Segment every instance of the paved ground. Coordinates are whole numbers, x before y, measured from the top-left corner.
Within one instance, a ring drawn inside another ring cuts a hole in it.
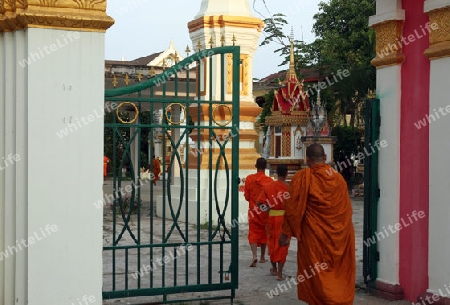
[[[295,287],[291,288],[287,284],[286,289],[278,285],[284,282],[278,282],[269,272],[270,263],[258,264],[256,268],[249,267],[252,255],[247,240],[247,225],[241,225],[239,239],[239,287],[236,291],[235,304],[256,304],[260,305],[281,304],[306,304],[297,300]],[[130,288],[137,283],[133,276],[138,269],[130,266],[141,266],[146,264],[143,258],[137,265],[137,255],[130,250],[128,263],[130,267],[125,269],[123,251],[117,251],[116,259],[117,287],[124,287],[126,278]],[[356,286],[363,287],[362,266],[363,200],[353,200],[355,233],[356,237],[357,276],[356,281]],[[157,228],[162,228],[160,219],[155,219],[153,225],[154,229],[150,230],[150,223],[147,210],[141,218],[141,239],[149,238],[151,230],[156,242],[161,240],[162,232]],[[162,299],[158,297],[144,297],[104,300],[102,304],[158,304]],[[354,304],[411,304],[408,302],[390,302],[375,298],[366,294],[363,289],[358,289]],[[112,286],[112,257],[111,252],[104,252],[104,290],[109,290]],[[108,203],[104,209],[104,245],[111,245],[112,219],[111,210]],[[296,272],[296,243],[294,238],[291,245],[285,268],[285,275],[294,276]],[[150,198],[144,197],[149,195],[150,184],[141,187],[144,206],[150,203]],[[194,258],[189,264],[189,276],[195,279],[197,265]],[[126,230],[119,244],[132,244],[132,237]],[[194,302],[191,304],[230,304],[229,300]],[[153,285],[157,287],[159,285],[163,286],[161,277],[157,276],[158,268],[154,268],[155,275]],[[104,186],[105,194],[112,194],[112,181],[107,181]],[[130,227],[132,232],[137,232],[136,216],[132,216]],[[217,270],[220,259],[216,257],[212,261],[213,265]],[[161,193],[161,182],[154,190],[156,196]],[[141,251],[141,257],[149,257],[149,249]],[[165,269],[170,273],[173,264],[167,263]],[[280,289],[280,287],[286,290],[274,296],[275,289]],[[202,253],[201,265],[207,260],[206,254]],[[218,293],[203,293],[204,296],[216,296]],[[193,237],[197,231],[195,226],[191,226]],[[205,271],[201,276],[202,280],[208,277]],[[178,260],[178,270],[183,263],[183,260]],[[143,280],[142,285],[148,285],[150,280]],[[192,297],[186,294],[179,296],[186,299]],[[196,257],[195,249],[188,253]],[[201,234],[206,236],[208,230],[202,230]],[[178,242],[175,233],[172,241]],[[167,278],[165,286],[171,285]],[[118,227],[122,228],[119,217]],[[154,252],[155,257],[162,253]],[[178,275],[182,279],[185,275]],[[225,248],[225,254],[229,253]],[[272,290],[272,296],[268,296]],[[228,295],[222,292],[221,295]]]

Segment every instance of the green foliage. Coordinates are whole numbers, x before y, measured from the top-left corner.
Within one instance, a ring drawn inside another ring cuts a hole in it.
[[[351,154],[357,154],[359,150],[361,143],[361,133],[359,129],[355,127],[347,126],[336,126],[332,131],[332,135],[337,137],[337,141],[334,146],[334,159],[335,161],[339,160],[339,154],[342,152],[345,157],[350,158]]]
[[[333,73],[337,74],[339,70],[348,70],[349,76],[345,77],[337,77],[338,81],[334,85],[321,90],[328,109],[341,115],[351,114],[350,125],[355,126],[359,123],[358,119],[362,117],[359,112],[363,105],[369,90],[374,90],[376,82],[376,69],[369,63],[375,56],[375,33],[368,25],[368,17],[375,14],[375,0],[331,0],[319,2],[319,11],[314,17],[315,22],[313,27],[313,31],[317,37],[315,41],[309,44],[294,39],[294,54],[296,71],[299,78],[305,77],[300,72],[300,68],[308,68],[318,70],[319,80],[328,77],[333,81]],[[270,43],[279,43],[281,47],[274,52],[282,55],[281,66],[289,62],[290,44],[287,36],[281,30],[287,23],[283,14],[274,14],[273,16],[264,20],[266,24],[264,30],[266,37],[261,45],[266,45]]]

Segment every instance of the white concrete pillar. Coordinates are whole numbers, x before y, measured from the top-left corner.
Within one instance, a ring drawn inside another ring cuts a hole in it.
[[[377,96],[380,100],[382,122],[380,130],[380,140],[385,140],[389,145],[379,151],[379,183],[381,194],[378,205],[378,231],[382,231],[383,227],[396,224],[399,220],[400,190],[400,137],[401,97],[401,65],[403,58],[401,47],[396,50],[389,49],[389,44],[395,44],[397,39],[401,39],[403,22],[405,17],[400,0],[377,0],[376,15],[370,17],[369,24],[375,29],[377,43],[376,47],[377,55],[371,63],[377,68]],[[399,234],[393,234],[386,238],[378,241],[377,246],[380,253],[380,260],[378,264],[378,277],[377,282],[384,284],[386,294],[396,295],[395,287],[399,284]]]
[[[450,207],[447,202],[450,195],[448,176],[450,169],[448,158],[450,151],[450,142],[447,137],[450,125],[450,104],[448,97],[448,71],[450,71],[450,37],[446,29],[450,15],[450,0],[426,0],[424,10],[429,16],[431,25],[435,24],[434,30],[430,32],[430,48],[424,53],[431,59],[430,70],[430,102],[429,115],[437,119],[429,125],[429,244],[428,266],[429,274],[429,291],[438,294],[442,292],[447,293],[445,288],[450,286],[450,267],[447,254],[450,250],[450,241],[448,237],[448,215],[450,215]]]
[[[29,0],[26,8],[22,7],[23,1],[15,1],[16,12],[2,1],[0,12],[0,130],[0,165],[5,168],[0,170],[0,257],[0,304],[74,304],[86,297],[92,304],[101,302],[102,278],[102,210],[96,209],[92,203],[102,198],[103,117],[104,101],[104,32],[114,21],[105,14],[106,3],[71,2],[44,4],[37,0]],[[33,18],[38,13],[43,18]]]

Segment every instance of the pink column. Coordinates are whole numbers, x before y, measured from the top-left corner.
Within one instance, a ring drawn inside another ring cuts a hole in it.
[[[405,224],[400,232],[400,268],[399,273],[400,285],[404,288],[404,297],[410,301],[415,301],[418,295],[428,288],[428,247],[429,175],[429,130],[428,126],[417,129],[414,124],[425,117],[429,112],[429,93],[430,63],[428,58],[424,56],[424,52],[429,46],[429,36],[424,34],[423,30],[429,19],[424,12],[424,0],[401,0],[406,16],[403,31],[403,52],[405,59],[402,65],[401,78],[401,121],[400,164],[401,168],[400,175],[400,223],[404,222]],[[426,213],[424,218],[416,220],[412,216],[413,211]]]

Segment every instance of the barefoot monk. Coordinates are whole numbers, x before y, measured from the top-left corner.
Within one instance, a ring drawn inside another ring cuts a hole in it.
[[[270,259],[272,266],[270,270],[272,275],[277,275],[277,280],[281,281],[285,279],[283,276],[283,267],[285,263],[288,252],[288,246],[279,246],[278,240],[282,232],[282,228],[285,210],[284,200],[289,198],[288,186],[286,180],[288,169],[286,165],[282,164],[277,166],[277,181],[273,181],[263,186],[263,190],[257,200],[257,203],[262,210],[267,209],[269,210],[269,219],[266,227],[268,242],[267,244],[270,255]]]
[[[266,227],[268,220],[268,212],[262,210],[256,205],[256,201],[262,190],[262,186],[273,181],[273,179],[265,175],[267,163],[264,158],[258,158],[255,166],[258,172],[248,175],[245,180],[244,191],[244,197],[249,203],[248,217],[249,229],[248,238],[253,257],[250,267],[256,267],[257,260],[257,247],[261,246],[261,254],[259,262],[264,263],[265,261],[265,251],[267,242]]]
[[[280,245],[288,245],[288,236],[293,236],[298,240],[297,259],[298,268],[297,272],[298,290],[298,298],[311,305],[352,305],[354,300],[356,267],[355,256],[355,238],[352,220],[352,206],[348,193],[347,184],[342,176],[325,163],[326,157],[323,147],[318,144],[311,144],[306,151],[306,159],[308,168],[298,171],[291,180],[289,188],[290,198],[285,201],[285,216],[282,233],[279,240]],[[321,270],[311,269],[321,265]],[[305,278],[304,274],[309,274]]]

